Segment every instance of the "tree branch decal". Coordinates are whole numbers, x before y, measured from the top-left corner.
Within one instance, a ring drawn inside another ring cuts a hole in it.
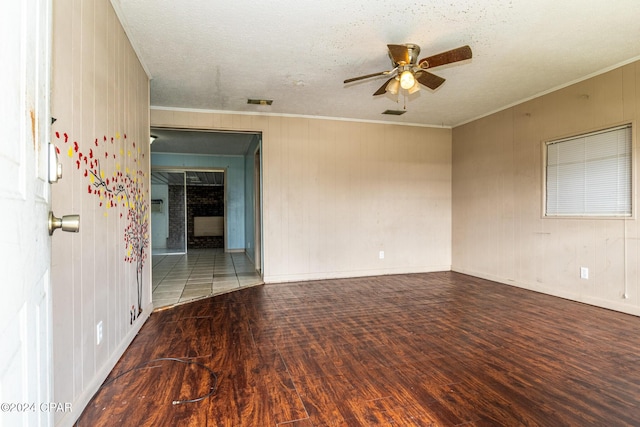
[[[76,142],[70,143],[68,134],[55,132],[57,140],[69,146],[67,153],[69,157],[75,160],[76,170],[81,171],[84,177],[88,179],[87,192],[99,198],[99,206],[105,209],[104,216],[108,216],[109,211],[114,207],[119,213],[119,217],[123,219],[123,209],[126,213],[126,225],[123,232],[123,239],[126,253],[123,260],[128,263],[136,263],[137,303],[137,309],[132,306],[130,324],[142,313],[142,299],[143,267],[148,256],[149,236],[148,191],[145,185],[145,172],[138,167],[138,156],[145,157],[135,142],[129,144],[126,133],[121,136],[119,133],[109,139],[105,136],[94,140],[94,146],[88,149],[82,147]],[[114,170],[108,174],[103,168],[103,162],[108,160],[115,162]],[[125,167],[123,172],[121,160],[128,164],[133,164],[134,168]],[[61,151],[56,144],[57,152]]]

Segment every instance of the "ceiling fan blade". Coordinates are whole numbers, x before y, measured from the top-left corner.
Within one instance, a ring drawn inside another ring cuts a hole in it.
[[[433,90],[437,89],[440,85],[444,83],[445,79],[433,74],[426,71],[418,71],[415,75],[418,82],[427,87]]]
[[[374,96],[381,95],[385,93],[386,91],[387,85],[396,77],[393,77],[389,79],[372,95]]]
[[[390,44],[387,45],[389,52],[394,64],[410,64],[410,58],[409,51],[406,45],[394,45]]]
[[[426,58],[421,59],[419,62],[420,67],[424,69],[428,68],[432,68],[451,63],[461,61],[472,58],[472,52],[470,47],[467,45],[462,47],[448,51],[437,54]]]
[[[392,72],[393,71],[381,71],[383,72],[379,72],[361,76],[357,77],[351,78],[344,80],[344,84],[345,84],[365,79],[377,76],[386,75]]]

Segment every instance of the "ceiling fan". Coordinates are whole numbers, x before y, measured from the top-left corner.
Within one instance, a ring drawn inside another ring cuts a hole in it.
[[[388,91],[393,94],[397,94],[400,88],[404,89],[410,94],[419,90],[421,84],[433,90],[437,89],[446,80],[427,71],[432,68],[472,58],[472,51],[468,45],[444,52],[418,60],[420,48],[417,44],[403,44],[399,45],[388,44],[388,53],[393,65],[392,70],[369,74],[344,80],[345,84],[382,75],[392,75],[373,95],[381,95]]]

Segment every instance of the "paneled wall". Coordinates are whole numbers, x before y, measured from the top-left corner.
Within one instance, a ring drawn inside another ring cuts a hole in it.
[[[149,226],[149,87],[147,75],[141,66],[108,0],[84,1],[56,0],[53,4],[52,115],[56,120],[52,127],[52,142],[56,145],[63,168],[63,178],[52,186],[52,208],[57,215],[80,214],[80,233],[56,232],[52,238],[52,274],[54,341],[54,401],[73,403],[73,413],[56,413],[57,425],[71,425],[122,354],[151,310]],[[102,341],[98,344],[98,324],[102,325]]]
[[[426,271],[449,270],[451,262],[451,129],[274,116],[230,114],[159,109],[151,108],[151,126],[262,132],[263,170],[263,201],[264,277],[266,282],[272,282]],[[380,259],[379,252],[384,250],[384,259]]]
[[[571,299],[635,314],[640,314],[638,218],[626,219],[554,219],[542,217],[543,185],[543,168],[542,147],[544,141],[637,120],[640,109],[640,64],[636,62],[453,129],[453,270]],[[589,267],[589,279],[580,279],[580,267]],[[635,206],[638,210],[636,185],[634,185]],[[636,154],[634,165],[637,177],[638,158]],[[634,144],[638,132],[634,126]]]

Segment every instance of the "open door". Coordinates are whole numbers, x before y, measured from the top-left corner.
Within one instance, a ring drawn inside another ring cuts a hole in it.
[[[50,69],[50,0],[21,0],[0,2],[0,57],[4,58],[0,76],[0,105],[3,141],[0,145],[0,220],[4,228],[0,236],[0,270],[2,274],[2,295],[0,305],[0,426],[30,425],[47,426],[53,424],[53,411],[47,406],[52,400],[52,335],[50,269],[50,239],[47,227],[50,204],[50,191],[48,179],[48,143],[50,128],[49,99]]]

